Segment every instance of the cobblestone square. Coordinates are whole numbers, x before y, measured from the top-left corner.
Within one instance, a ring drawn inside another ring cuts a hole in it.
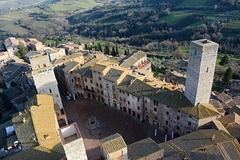
[[[65,110],[68,117],[69,122],[77,122],[79,128],[83,138],[88,157],[90,160],[97,159],[100,155],[100,139],[111,135],[117,133],[121,134],[128,145],[132,143],[143,139],[147,137],[150,137],[158,143],[163,142],[164,140],[164,134],[158,130],[156,138],[154,134],[156,127],[149,125],[151,124],[141,122],[133,117],[124,112],[118,110],[104,105],[99,103],[92,100],[78,99],[76,101],[70,100],[71,101],[63,100]],[[85,126],[85,125],[90,117],[95,117],[97,121],[101,122],[102,126],[99,130],[89,131]]]

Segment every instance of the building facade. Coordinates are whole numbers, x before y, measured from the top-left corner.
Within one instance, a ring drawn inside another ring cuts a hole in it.
[[[61,110],[62,108],[63,110],[63,106],[56,80],[54,72],[54,68],[50,61],[49,62],[49,58],[48,54],[41,54],[43,55],[38,55],[30,58],[30,60],[32,67],[32,74],[34,81],[38,94],[48,94],[52,95],[54,100],[54,104],[57,104]]]

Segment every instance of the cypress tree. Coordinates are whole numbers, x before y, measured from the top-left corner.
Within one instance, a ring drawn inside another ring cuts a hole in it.
[[[233,73],[231,68],[229,68],[225,71],[223,81],[228,84],[229,84],[231,79],[232,79],[232,75]]]

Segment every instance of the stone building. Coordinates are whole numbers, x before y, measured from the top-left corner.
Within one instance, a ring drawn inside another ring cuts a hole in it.
[[[27,45],[24,40],[25,39],[17,39],[14,37],[11,37],[7,38],[4,42],[5,47],[9,55],[9,57],[11,57],[15,55],[16,55],[16,53],[18,50],[18,46],[20,42],[22,42],[26,48],[26,52],[27,50]]]
[[[19,148],[17,147],[9,151],[9,156],[7,156],[7,159],[12,160],[16,159],[20,160],[33,159],[48,159],[57,160],[65,158],[65,152],[60,140],[59,133],[58,135],[57,129],[59,128],[55,113],[53,99],[50,95],[39,94],[26,103],[26,108],[24,112],[20,112],[12,115],[12,119],[14,130],[17,136],[17,141],[21,143],[21,147]]]
[[[186,96],[193,105],[197,105],[199,103],[209,103],[211,91],[213,80],[214,75],[217,56],[218,48],[218,44],[208,40],[204,39],[202,40],[192,41],[190,45],[190,57],[189,59],[187,71],[186,86],[184,95]]]
[[[104,159],[119,160],[127,160],[128,158],[127,146],[125,142],[120,134],[116,133],[108,137],[103,138],[100,142],[101,153],[104,158]]]
[[[163,148],[164,152],[164,159],[173,160],[189,160],[212,159],[217,159],[215,160],[222,159],[230,159],[234,160],[236,159],[240,159],[240,151],[239,153],[240,147],[239,142],[233,137],[225,132],[211,129],[207,130],[200,130],[169,141],[160,144],[160,147]]]
[[[60,88],[66,91],[69,90],[69,87],[67,87],[71,85],[67,85],[67,81],[72,81],[69,79],[70,80],[66,80],[67,76],[65,76],[65,72],[62,70],[71,63],[74,62],[79,62],[77,63],[82,64],[84,63],[84,59],[82,54],[80,52],[67,56],[65,56],[56,60],[53,64],[54,66],[54,70],[56,77],[57,80],[59,84]],[[66,74],[68,74],[67,72]],[[72,77],[68,77],[70,78]]]
[[[133,66],[136,67],[134,64],[138,65],[143,61],[145,56],[137,52],[141,60],[139,62],[133,54],[128,58],[132,60],[130,61],[126,59],[120,63],[118,67],[116,62],[115,66],[103,64],[106,62],[97,62],[97,60],[91,60],[92,67],[79,68],[80,77],[77,77],[75,70],[74,73],[75,80],[75,84],[79,87],[77,93],[82,93],[84,98],[94,99],[114,108],[118,109],[131,115],[142,121],[145,121],[165,132],[172,135],[172,137],[177,137],[192,132],[201,128],[210,127],[212,121],[220,117],[221,115],[217,109],[207,102],[203,103],[192,104],[192,102],[183,93],[184,89],[184,85],[177,82],[165,81],[154,78],[135,69],[131,69]],[[208,71],[213,75],[214,68],[210,67]],[[208,89],[207,94],[211,92],[211,87],[208,86],[204,91]],[[204,67],[200,65],[207,65],[206,62],[199,63],[200,67]],[[206,45],[213,43],[208,40]],[[208,74],[202,73],[203,75],[208,76]],[[201,39],[198,43],[203,43]],[[197,94],[193,96],[199,97]],[[191,79],[193,77],[187,76]],[[202,90],[201,86],[198,87]],[[197,68],[199,67],[195,66],[193,67]]]
[[[39,51],[43,49],[43,47],[42,42],[41,42],[34,38],[29,38],[25,41],[27,45],[29,51]]]
[[[134,52],[127,56],[123,59],[120,62],[120,66],[125,68],[132,69],[144,69],[152,71],[151,70],[151,63],[147,61],[147,57],[146,54],[141,51],[137,51],[139,52]]]
[[[71,124],[60,128],[59,131],[59,133],[63,147],[65,151],[66,156],[68,160],[88,160],[85,147],[83,142],[83,138],[82,137],[79,129],[76,122],[75,122]]]
[[[45,53],[45,54],[30,57],[30,61],[32,66],[32,74],[34,81],[38,94],[48,94],[52,95],[54,100],[54,104],[57,104],[62,111],[63,113],[63,106],[56,80],[54,72],[54,68],[50,61],[49,60],[49,55]]]
[[[124,79],[126,75],[132,72],[132,71],[122,67],[118,66],[116,67],[112,67],[103,78],[103,85],[104,95],[105,103],[109,106],[114,106],[112,107],[117,108],[118,98],[117,85]]]
[[[104,62],[99,62],[95,64],[91,67],[92,74],[94,85],[95,83],[95,88],[96,100],[103,103],[105,102],[104,99],[104,93],[103,82],[103,78],[108,72],[111,68],[112,67],[118,66],[118,62],[106,61]]]
[[[48,54],[49,56],[50,62],[52,62],[52,63],[56,60],[65,56],[66,56],[66,54],[65,49],[61,48],[55,48],[45,47],[47,48],[43,48],[43,52]]]
[[[146,138],[142,140],[133,143],[127,146],[123,138],[120,134],[117,133],[110,136],[104,138],[100,141],[100,145],[102,156],[105,158],[103,159],[120,160],[155,160],[159,159],[163,157],[164,150],[154,141],[150,138]]]

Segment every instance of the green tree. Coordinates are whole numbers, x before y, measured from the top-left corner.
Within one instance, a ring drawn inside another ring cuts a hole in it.
[[[116,45],[116,55],[119,55],[119,52],[117,44]]]
[[[99,50],[100,51],[102,52],[103,51],[102,48],[101,44],[99,43],[98,42]]]
[[[26,48],[22,42],[19,42],[17,54],[16,52],[16,56],[17,56],[22,59],[22,57],[23,59],[26,54]]]
[[[111,55],[114,56],[118,55],[116,54],[114,46],[113,45]]]
[[[225,71],[223,81],[228,84],[230,83],[230,81],[232,78],[233,73],[231,68],[229,68]]]
[[[85,50],[88,50],[88,46],[89,45],[85,44]]]
[[[108,42],[105,46],[105,48],[104,53],[109,55],[110,53],[110,47]]]
[[[221,60],[219,63],[220,65],[224,66],[229,64],[229,60],[230,61],[228,56],[226,54]]]

